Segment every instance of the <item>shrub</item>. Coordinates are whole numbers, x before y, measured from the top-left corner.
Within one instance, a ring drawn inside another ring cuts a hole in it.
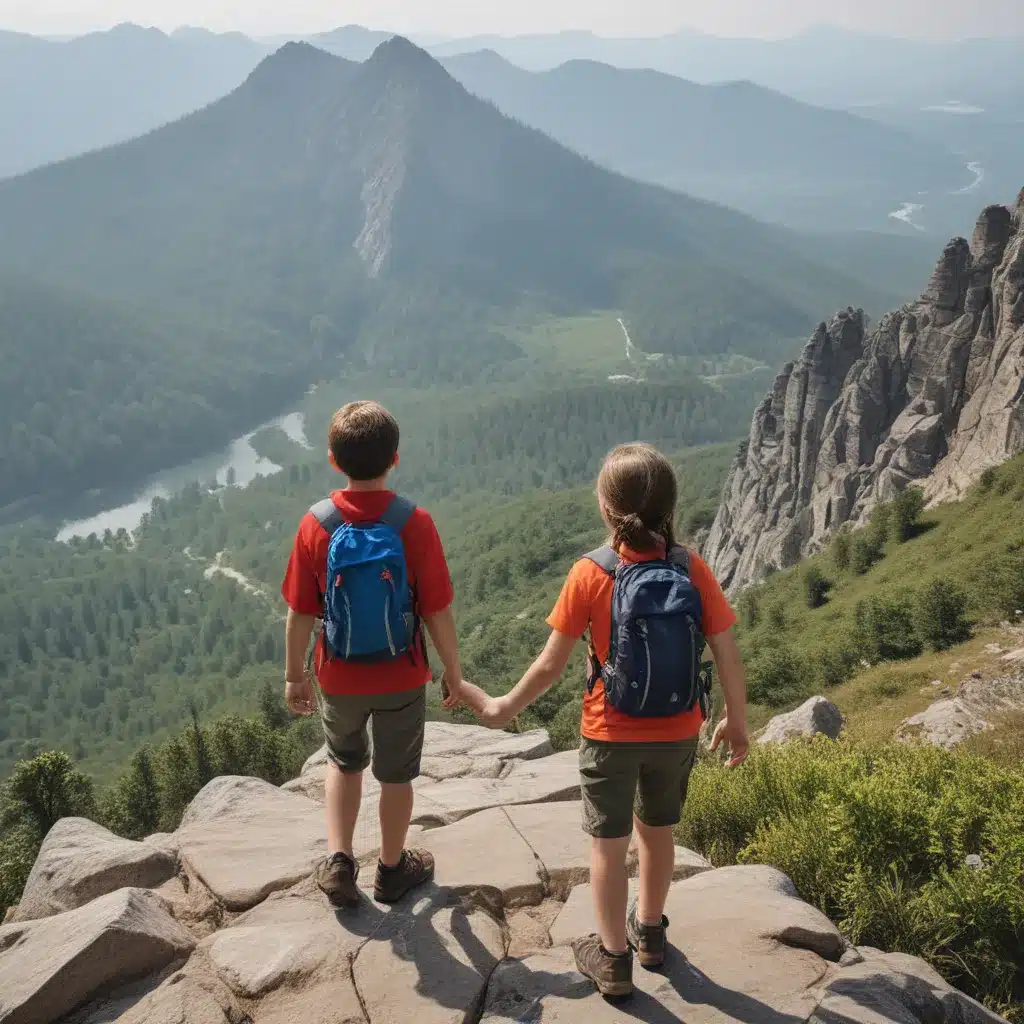
[[[760,651],[751,666],[749,674],[748,691],[751,701],[771,707],[780,707],[799,702],[811,695],[809,674],[805,665],[786,643],[766,645]]]
[[[552,745],[556,751],[572,750],[578,747],[580,743],[580,729],[583,705],[583,698],[579,697],[562,707],[547,726]]]
[[[819,653],[818,659],[823,688],[834,688],[844,684],[852,678],[858,660],[856,652],[852,649],[846,646],[838,648],[830,648]]]
[[[970,639],[971,627],[966,617],[966,597],[960,589],[945,580],[936,580],[917,595],[915,615],[917,633],[926,646],[935,651],[941,651]]]
[[[752,629],[756,627],[760,621],[760,607],[758,597],[754,589],[749,587],[741,593],[738,601],[739,615],[742,622],[745,626]]]
[[[997,472],[995,467],[987,467],[982,473],[979,479],[979,489],[984,493],[989,492],[997,481]]]
[[[778,601],[770,606],[768,612],[768,621],[772,628],[778,631],[784,630],[786,626],[787,621],[785,605],[782,601]]]
[[[851,566],[856,575],[864,575],[883,557],[884,549],[883,543],[879,542],[877,535],[863,531],[853,539],[851,558]]]
[[[883,660],[902,660],[915,657],[922,652],[923,646],[915,628],[913,608],[909,599],[903,594],[889,597],[877,597],[858,602],[855,611],[855,641],[863,656],[872,663]]]
[[[718,864],[770,863],[790,875],[801,897],[831,915],[853,943],[923,956],[952,982],[1014,1020],[1024,1022],[1024,961],[1019,954],[1020,935],[1024,933],[1024,849],[1018,825],[1024,814],[1024,774],[981,758],[935,748],[895,744],[871,748],[820,739],[807,743],[754,750],[742,771],[729,771],[709,761],[696,765],[678,839]],[[970,854],[981,856],[981,868],[967,866]]]
[[[813,563],[807,566],[803,576],[804,589],[807,606],[812,609],[820,607],[827,602],[829,592],[833,586],[832,581],[828,579],[817,565]]]
[[[925,506],[924,492],[917,486],[907,486],[894,500],[892,504],[891,523],[892,537],[898,543],[903,543],[910,539],[914,534]]]
[[[848,531],[844,527],[836,536],[832,545],[832,560],[839,571],[844,572],[849,569],[851,564],[852,540]]]

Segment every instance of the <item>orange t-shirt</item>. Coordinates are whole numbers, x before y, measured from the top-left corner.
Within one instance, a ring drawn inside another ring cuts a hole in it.
[[[552,629],[578,639],[583,637],[589,626],[598,659],[604,664],[609,656],[611,629],[611,611],[614,580],[592,561],[583,558],[573,566],[548,621]],[[591,692],[585,694],[581,730],[582,736],[591,740],[621,742],[670,742],[693,738],[699,733],[703,721],[699,705],[676,716],[657,718],[641,718],[627,715],[606,704],[602,679],[599,678]],[[736,616],[713,573],[702,559],[690,552],[690,574],[702,600],[702,631],[706,637],[727,631],[736,622]],[[619,557],[626,562],[648,561],[664,556],[664,549],[651,553],[639,553],[623,547]]]

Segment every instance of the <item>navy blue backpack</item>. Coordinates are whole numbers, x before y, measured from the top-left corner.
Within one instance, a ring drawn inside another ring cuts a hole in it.
[[[689,552],[680,546],[669,550],[666,558],[633,563],[623,562],[611,546],[605,546],[585,556],[614,578],[609,658],[606,664],[600,665],[591,639],[591,672],[587,687],[590,693],[599,678],[603,680],[606,703],[632,717],[669,717],[691,709],[699,702],[706,709],[709,684],[702,658],[706,643],[701,629],[702,599],[690,576]]]
[[[330,538],[324,599],[323,626],[325,649],[328,657],[342,661],[368,663],[392,661],[406,654],[415,659],[415,646],[420,632],[401,534],[416,508],[411,502],[396,496],[378,521],[366,523],[349,523],[329,497],[310,510]]]

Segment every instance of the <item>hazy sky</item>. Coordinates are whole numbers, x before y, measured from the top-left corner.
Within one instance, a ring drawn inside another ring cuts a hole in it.
[[[252,34],[301,33],[357,23],[393,31],[461,35],[489,32],[515,33],[587,28],[602,34],[635,35],[662,34],[687,25],[718,34],[757,36],[787,35],[811,24],[829,23],[880,33],[936,38],[989,34],[1024,34],[1024,0],[906,0],[474,0],[178,0],[0,0],[0,27],[36,33],[69,34],[129,21],[170,29],[182,24],[203,25],[216,30],[236,29]]]

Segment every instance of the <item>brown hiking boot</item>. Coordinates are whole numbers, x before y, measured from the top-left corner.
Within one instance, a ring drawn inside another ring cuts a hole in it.
[[[576,940],[572,945],[577,967],[580,973],[594,982],[602,996],[613,997],[624,997],[633,994],[632,967],[632,951],[617,956],[610,954],[603,947],[597,934]]]
[[[403,851],[400,861],[394,868],[388,868],[378,862],[374,891],[374,897],[377,902],[388,904],[398,902],[411,890],[431,880],[434,876],[434,857],[425,850],[413,849]]]
[[[359,865],[346,854],[339,852],[330,856],[317,867],[316,874],[316,883],[334,907],[353,907],[359,904],[359,893],[356,883],[359,872]]]
[[[663,914],[660,925],[651,926],[640,923],[637,916],[637,903],[633,900],[627,918],[627,939],[631,947],[636,950],[640,964],[648,970],[663,966],[666,954],[668,919]]]

